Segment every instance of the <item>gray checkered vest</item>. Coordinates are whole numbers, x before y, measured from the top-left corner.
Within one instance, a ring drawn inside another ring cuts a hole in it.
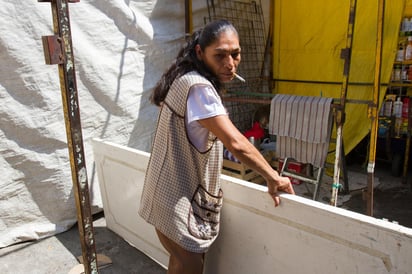
[[[220,209],[222,205],[222,192],[220,188],[220,171],[222,166],[223,148],[222,143],[210,132],[208,140],[208,150],[200,153],[195,146],[190,143],[185,124],[185,117],[188,94],[191,86],[195,84],[203,84],[211,86],[210,82],[196,72],[190,72],[174,81],[160,111],[157,128],[145,180],[139,213],[145,220],[152,224],[164,234],[188,250],[194,252],[205,252],[217,236],[219,229]]]

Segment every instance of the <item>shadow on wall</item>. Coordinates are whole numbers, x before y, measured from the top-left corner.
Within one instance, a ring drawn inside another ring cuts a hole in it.
[[[179,51],[185,42],[185,9],[183,1],[177,4],[172,0],[165,1],[157,1],[153,9],[149,19],[150,23],[153,28],[153,39],[147,44],[141,46],[141,49],[145,51],[143,88],[140,104],[138,111],[138,118],[131,133],[128,146],[145,151],[149,152],[157,123],[158,107],[150,103],[151,92],[163,74],[173,62]],[[206,1],[197,4],[196,10],[193,10],[194,24],[203,25],[203,18],[206,14]],[[139,89],[135,92],[142,92]]]

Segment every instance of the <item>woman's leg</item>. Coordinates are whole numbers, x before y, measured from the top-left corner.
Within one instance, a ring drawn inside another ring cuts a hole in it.
[[[202,274],[203,271],[204,255],[203,253],[195,253],[187,251],[156,229],[157,234],[159,239],[161,243],[164,247],[170,254],[168,270],[167,274]]]

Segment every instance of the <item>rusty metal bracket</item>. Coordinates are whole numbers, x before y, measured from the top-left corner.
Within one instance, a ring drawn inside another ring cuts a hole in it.
[[[60,0],[38,0],[38,2],[50,2],[52,10],[53,19],[54,35],[42,37],[45,57],[47,64],[58,64],[62,99],[66,130],[72,177],[77,214],[77,218],[81,244],[84,269],[84,273],[88,274],[93,273],[98,273],[97,257],[96,253],[93,226],[93,219],[91,213],[90,199],[82,134],[80,114],[74,59],[71,36],[69,11],[68,7],[68,3],[74,3],[80,1]]]
[[[64,58],[62,48],[65,45],[62,45],[63,41],[62,41],[61,37],[60,37],[56,35],[51,35],[53,36],[42,36],[42,39],[44,54],[46,64],[50,65],[55,64],[63,64],[64,62]]]
[[[57,1],[55,0],[38,0],[38,2],[47,2],[51,3]],[[68,3],[73,3],[80,2],[80,0],[67,0]]]
[[[377,103],[376,103],[372,101],[367,104],[368,107],[367,112],[367,117],[373,121],[374,120],[378,118],[378,116],[376,115],[378,112],[377,107],[378,109],[378,107]]]
[[[340,58],[344,60],[345,61],[344,64],[343,74],[347,76],[349,75],[350,60],[351,56],[351,48],[345,48],[341,50]]]
[[[346,115],[344,108],[341,104],[334,104],[333,107],[334,114],[335,120],[335,122],[337,126],[341,126],[343,125],[345,121]]]

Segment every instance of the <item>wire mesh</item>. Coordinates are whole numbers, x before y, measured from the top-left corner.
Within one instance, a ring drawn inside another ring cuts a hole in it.
[[[205,18],[205,22],[221,19],[227,19],[234,25],[238,32],[242,51],[241,54],[242,60],[237,71],[239,75],[246,79],[245,83],[235,79],[225,86],[227,91],[224,97],[225,105],[233,122],[240,131],[244,132],[252,126],[253,121],[256,110],[262,106],[262,100],[271,96],[271,91],[268,80],[264,78],[266,65],[265,63],[267,38],[264,21],[261,2],[251,1],[207,0],[208,14]]]

